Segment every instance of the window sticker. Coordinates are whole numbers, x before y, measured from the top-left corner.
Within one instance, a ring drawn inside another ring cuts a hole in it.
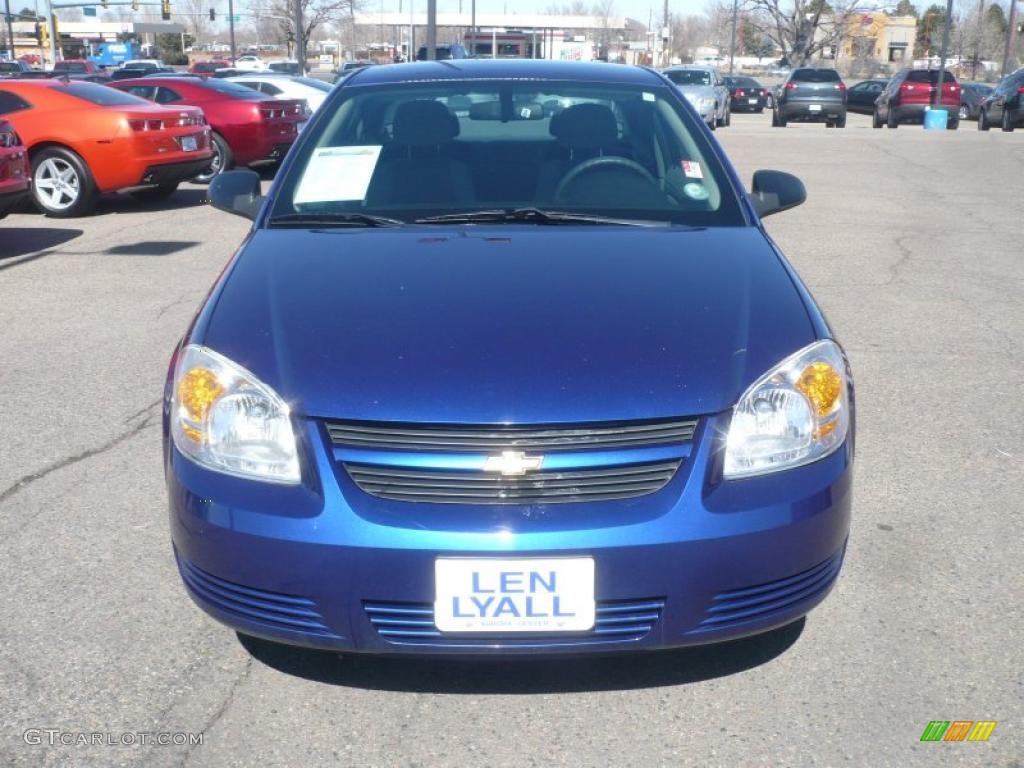
[[[322,147],[315,150],[298,185],[294,199],[294,204],[325,202],[360,201],[364,199],[382,149],[381,145]]]
[[[686,178],[702,179],[703,177],[702,169],[698,161],[683,160],[681,163],[682,169]]]
[[[643,92],[642,97],[644,101],[655,102],[656,98],[654,94],[649,92]]]
[[[710,197],[710,193],[702,183],[691,182],[685,185],[683,189],[684,193],[693,200],[701,201],[706,200]]]

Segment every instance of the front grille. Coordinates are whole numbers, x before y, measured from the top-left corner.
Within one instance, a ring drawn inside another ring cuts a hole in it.
[[[659,618],[664,607],[664,597],[622,601],[599,601],[596,606],[595,626],[590,631],[573,633],[504,633],[498,640],[496,635],[464,635],[460,633],[442,634],[434,624],[433,605],[426,603],[364,602],[364,609],[371,624],[382,638],[394,643],[505,646],[544,644],[561,642],[570,643],[594,643],[638,640],[649,633]]]
[[[472,426],[444,425],[434,426],[328,422],[326,426],[331,440],[335,445],[395,451],[423,451],[439,453],[491,453],[496,451],[509,450],[549,453],[553,451],[644,447],[692,441],[697,422],[696,418],[656,422],[585,425],[558,427]]]
[[[505,476],[477,471],[415,470],[390,466],[344,463],[345,469],[359,488],[370,495],[392,500],[460,504],[545,504],[626,499],[659,491],[670,481],[680,465],[679,459],[659,462],[609,466],[567,471],[540,471],[521,476]]]
[[[816,566],[790,577],[751,587],[722,592],[715,596],[703,620],[693,632],[697,633],[720,629],[759,620],[803,602],[810,601],[824,594],[832,585],[841,567],[845,547]]]
[[[179,571],[187,587],[205,603],[220,611],[275,628],[334,638],[338,637],[328,629],[314,602],[308,598],[289,595],[246,587],[219,578],[208,573],[178,556]]]

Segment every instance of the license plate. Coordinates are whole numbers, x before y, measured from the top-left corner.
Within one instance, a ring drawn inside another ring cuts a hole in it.
[[[758,102],[758,99],[756,98],[751,98],[747,100],[749,104],[755,104],[755,106]]]
[[[198,143],[195,136],[186,136],[181,138],[181,146],[183,151],[196,151],[198,148]]]
[[[807,108],[812,112],[820,112],[822,108],[821,105],[817,104],[812,104]]]
[[[443,632],[562,632],[583,631],[592,629],[595,619],[594,580],[594,560],[589,558],[500,559],[496,558],[440,558],[435,561],[435,593],[434,614],[436,627]]]

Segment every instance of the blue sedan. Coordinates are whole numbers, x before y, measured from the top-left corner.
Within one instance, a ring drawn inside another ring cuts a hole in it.
[[[661,74],[627,66],[536,61],[465,60],[371,67],[357,71],[332,93],[293,147],[266,197],[252,171],[225,172],[209,188],[213,205],[254,220],[249,233],[172,355],[164,398],[164,453],[174,554],[187,591],[203,610],[238,632],[287,644],[367,653],[464,654],[580,653],[685,646],[755,634],[790,623],[824,599],[839,575],[849,531],[854,430],[853,382],[844,353],[804,285],[761,225],[761,217],[801,204],[806,194],[798,178],[776,171],[758,171],[748,194],[700,117]]]

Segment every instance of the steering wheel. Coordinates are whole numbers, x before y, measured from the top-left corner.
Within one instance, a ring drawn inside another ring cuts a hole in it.
[[[598,168],[617,168],[629,171],[641,177],[656,189],[658,188],[658,182],[648,170],[635,161],[619,156],[610,155],[592,158],[571,169],[563,178],[556,189],[554,196],[556,200],[561,199],[568,188],[573,183],[582,175]]]

